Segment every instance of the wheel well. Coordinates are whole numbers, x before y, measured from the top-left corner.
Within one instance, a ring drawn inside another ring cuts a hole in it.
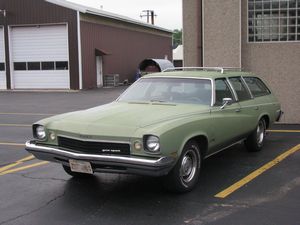
[[[264,117],[263,115],[261,119],[264,119],[266,124],[266,128],[269,128],[270,119],[268,115],[264,115]]]
[[[190,139],[189,141],[193,141],[197,142],[198,146],[199,146],[200,152],[203,158],[204,158],[207,152],[208,146],[208,142],[206,137],[202,135],[198,135],[200,136],[196,136]]]

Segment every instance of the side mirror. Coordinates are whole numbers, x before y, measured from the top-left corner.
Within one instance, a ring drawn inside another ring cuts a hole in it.
[[[224,109],[227,105],[231,105],[233,102],[232,98],[223,98],[223,102],[221,107],[220,108],[220,109]]]

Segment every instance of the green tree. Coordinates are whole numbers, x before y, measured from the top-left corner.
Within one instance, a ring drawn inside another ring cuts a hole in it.
[[[173,48],[175,48],[179,45],[182,45],[182,29],[178,30],[180,29],[175,29],[173,32]]]

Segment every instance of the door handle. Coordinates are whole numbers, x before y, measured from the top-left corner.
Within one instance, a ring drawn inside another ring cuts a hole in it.
[[[258,110],[260,108],[257,106],[253,108],[255,109],[253,110]]]
[[[234,112],[241,112],[241,109],[239,108],[234,110],[236,111]]]

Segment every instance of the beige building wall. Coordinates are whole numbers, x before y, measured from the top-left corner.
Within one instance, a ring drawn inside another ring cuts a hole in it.
[[[201,33],[201,0],[183,0],[183,44],[184,52],[183,56],[184,60],[184,66],[187,67],[197,66],[201,66],[202,49],[201,44],[202,46]]]
[[[241,55],[241,36],[240,11],[241,7],[240,0],[203,0],[203,40],[204,44],[203,53],[203,65],[207,67],[221,66],[224,67],[240,67]]]
[[[184,54],[185,66],[198,66],[196,59],[197,54],[203,55],[204,66],[226,66],[241,67],[246,71],[251,71],[263,78],[269,85],[274,93],[282,104],[282,108],[285,113],[281,122],[288,123],[300,123],[300,42],[283,42],[261,43],[248,43],[247,38],[248,21],[247,20],[247,0],[203,0],[203,18],[198,18],[198,23],[203,24],[203,42],[204,44],[203,53],[197,42],[197,36],[201,30],[201,27],[197,29],[197,18],[196,7],[202,10],[199,4],[202,0],[183,0],[183,31],[190,33],[184,35]]]
[[[282,108],[285,113],[282,122],[289,123],[300,123],[300,42],[284,42],[262,43],[247,43],[247,0],[242,0],[242,67],[247,71],[251,71],[257,74],[265,80],[270,86],[272,90],[279,99],[282,105]]]

